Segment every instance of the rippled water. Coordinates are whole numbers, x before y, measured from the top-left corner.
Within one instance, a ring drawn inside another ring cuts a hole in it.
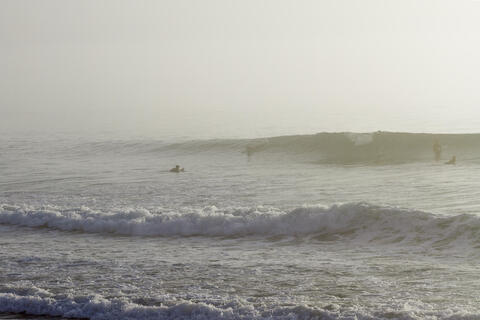
[[[3,138],[0,142],[0,312],[97,319],[270,319],[350,318],[389,319],[480,317],[478,267],[480,238],[479,165],[474,158],[459,157],[458,165],[452,166],[426,159],[390,164],[340,164],[320,162],[311,153],[298,157],[287,152],[259,152],[249,156],[244,152],[245,142],[229,141],[234,147],[219,147],[218,142],[173,144],[167,141],[88,140],[55,137],[50,139]],[[178,163],[187,168],[183,174],[169,173],[168,169]]]

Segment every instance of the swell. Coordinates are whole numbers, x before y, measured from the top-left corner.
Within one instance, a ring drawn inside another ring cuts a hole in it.
[[[150,153],[156,154],[168,152],[193,154],[230,152],[243,153],[252,157],[279,153],[299,157],[303,157],[309,160],[324,163],[352,164],[359,163],[383,164],[412,162],[419,161],[430,161],[434,159],[433,145],[437,141],[441,148],[440,160],[448,160],[454,155],[463,161],[480,161],[480,134],[441,134],[419,133],[385,132],[380,131],[369,133],[357,133],[347,132],[329,133],[325,132],[311,135],[299,135],[252,139],[230,139],[196,140],[174,143],[147,141],[117,143],[104,145],[100,144],[95,145],[95,149],[110,150],[115,152]]]
[[[478,161],[480,157],[480,134],[440,134],[379,132],[370,133],[320,133],[313,135],[305,135],[274,137],[266,139],[258,139],[245,141],[244,152],[250,156],[257,156],[270,153],[282,153],[305,158],[322,163],[351,164],[361,163],[380,164],[391,164],[421,161],[430,161],[434,159],[433,145],[437,142],[441,147],[440,160],[449,160],[454,154],[463,161]]]
[[[434,159],[433,145],[437,141],[441,148],[440,160],[444,162],[456,154],[458,161],[469,161],[480,162],[480,134],[440,134],[418,133],[386,132],[379,131],[370,133],[337,132],[333,133],[324,132],[311,135],[298,135],[251,139],[228,139],[194,140],[178,142],[171,142],[156,140],[124,140],[77,142],[61,141],[49,144],[57,154],[65,154],[69,157],[76,157],[110,155],[158,157],[164,155],[206,155],[231,153],[236,154],[244,154],[250,157],[269,157],[269,161],[275,161],[279,153],[312,162],[340,164],[355,164],[359,163],[374,164],[392,164],[422,161],[430,161]],[[29,145],[18,145],[18,152],[23,152],[28,155],[42,152],[42,144]],[[285,156],[278,159],[286,160]],[[12,150],[3,150],[10,153]]]
[[[80,232],[137,236],[178,237],[186,236],[219,237],[266,237],[285,236],[308,237],[324,241],[351,240],[377,243],[398,243],[404,245],[426,245],[442,248],[460,245],[476,248],[480,240],[480,217],[473,215],[441,216],[421,211],[359,203],[348,203],[329,207],[323,206],[310,206],[300,207],[290,211],[283,211],[272,207],[227,208],[221,209],[214,207],[199,209],[182,209],[173,211],[159,208],[149,209],[142,208],[111,211],[96,211],[86,207],[76,208],[65,208],[53,206],[40,207],[0,205],[0,224]]]

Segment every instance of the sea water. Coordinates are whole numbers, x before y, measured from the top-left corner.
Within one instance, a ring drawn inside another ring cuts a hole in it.
[[[436,135],[378,133],[368,134],[338,133],[255,139],[179,140],[84,138],[67,136],[29,137],[3,136],[0,141],[0,317],[17,317],[21,314],[95,319],[480,319],[480,283],[478,262],[480,258],[480,135]],[[441,161],[435,161],[432,146],[435,140],[442,145]],[[176,163],[186,168],[184,173],[168,172]],[[454,154],[457,158],[457,165],[443,164]]]

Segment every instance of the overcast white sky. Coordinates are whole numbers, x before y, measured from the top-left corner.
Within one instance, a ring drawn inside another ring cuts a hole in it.
[[[273,0],[136,1],[58,0],[1,0],[0,8],[0,125],[3,130],[50,130],[97,131],[108,130],[154,135],[247,136],[326,131],[361,131],[384,130],[417,131],[480,131],[480,1],[364,0],[299,1]]]

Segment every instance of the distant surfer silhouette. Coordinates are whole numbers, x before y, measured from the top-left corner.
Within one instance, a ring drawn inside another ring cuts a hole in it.
[[[254,150],[252,146],[248,145],[246,147],[246,153],[249,158],[252,154],[253,154]]]
[[[245,152],[249,158],[251,156],[255,153],[264,150],[269,142],[268,139],[264,139],[263,141],[258,141],[252,144],[248,144],[245,148],[244,154]]]
[[[375,160],[376,165],[377,164],[381,164],[380,163],[384,162],[385,155],[384,154],[383,150],[381,149],[377,149]]]
[[[170,169],[170,172],[174,172],[178,173],[180,172],[184,172],[184,168],[182,168],[178,165],[177,164],[174,168]]]
[[[452,165],[456,164],[456,156],[454,156],[447,162],[444,163],[446,164]]]
[[[439,144],[437,140],[436,140],[433,146],[433,151],[435,156],[435,160],[438,161],[440,160],[441,156],[442,148],[440,144]]]

